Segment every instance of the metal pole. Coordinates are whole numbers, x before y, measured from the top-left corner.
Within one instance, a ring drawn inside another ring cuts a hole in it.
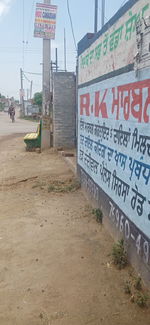
[[[50,79],[51,67],[51,40],[47,39],[43,39],[43,95],[42,114],[42,130],[41,145],[41,149],[45,149],[50,147],[50,96],[50,83],[51,77]],[[44,4],[51,4],[51,0],[44,0]]]
[[[64,67],[65,73],[67,71],[66,64],[66,32],[64,28]]]
[[[103,27],[105,23],[105,0],[102,0],[102,4],[101,17],[101,27]]]
[[[97,33],[98,25],[98,0],[95,0],[95,12],[94,25],[94,33]]]

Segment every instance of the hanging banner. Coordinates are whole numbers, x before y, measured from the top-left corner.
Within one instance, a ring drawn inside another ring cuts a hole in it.
[[[35,18],[34,31],[34,37],[36,37],[46,39],[55,39],[56,21],[57,6],[53,5],[50,5],[41,3],[37,3],[36,6]]]

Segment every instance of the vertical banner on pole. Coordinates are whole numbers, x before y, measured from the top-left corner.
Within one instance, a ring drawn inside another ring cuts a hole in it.
[[[51,0],[44,0],[44,3],[37,3],[36,6],[35,18],[34,31],[34,37],[43,38],[43,94],[42,117],[42,128],[41,145],[41,149],[46,149],[52,146],[51,139],[51,126],[52,112],[50,111],[51,103],[51,76],[50,78],[51,70],[51,63],[50,65],[51,59],[51,40],[55,40],[56,22],[57,6],[51,4]]]
[[[56,22],[57,6],[43,3],[37,3],[36,6],[35,18],[34,31],[34,37],[36,37],[46,39],[55,39]]]

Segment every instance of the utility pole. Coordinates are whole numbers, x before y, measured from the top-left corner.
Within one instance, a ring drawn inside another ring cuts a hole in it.
[[[27,102],[29,98],[29,89],[27,89]]]
[[[45,149],[50,147],[50,103],[51,105],[50,83],[51,77],[50,79],[51,67],[51,40],[49,39],[43,39],[43,95],[42,114],[42,130],[41,145],[41,149]],[[44,4],[51,4],[51,0],[44,0]]]
[[[66,62],[66,32],[64,27],[64,67],[65,73],[67,71]]]
[[[56,63],[56,72],[58,72],[58,51],[56,47],[55,51],[56,59],[55,65]]]
[[[30,101],[32,98],[32,91],[33,85],[33,81],[31,81],[30,88]]]
[[[94,25],[94,33],[97,33],[98,25],[98,0],[95,0],[95,12]]]
[[[23,71],[21,67],[20,70],[20,76],[21,84],[20,95],[21,109],[21,115],[23,118],[25,114],[24,105],[24,96],[23,81]]]
[[[103,27],[105,23],[105,0],[102,0],[102,4],[101,17],[101,27]]]

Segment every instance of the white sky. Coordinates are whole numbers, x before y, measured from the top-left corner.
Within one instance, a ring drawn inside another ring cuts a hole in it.
[[[20,67],[24,68],[24,71],[30,72],[41,73],[42,71],[42,40],[33,37],[34,17],[36,0],[0,0],[0,82],[0,92],[6,96],[14,96],[15,98],[19,98],[20,81]],[[67,8],[67,0],[53,0],[52,3],[58,5],[56,40],[52,42],[52,59],[55,60],[55,48],[58,47],[59,68],[64,69],[63,40],[64,27],[66,29],[67,45],[67,71],[75,71],[76,53],[72,36]],[[94,20],[94,0],[69,0],[76,40],[77,42],[88,32],[93,32]],[[105,12],[106,22],[115,13],[126,0],[106,0],[106,14]],[[26,74],[26,76],[29,80],[33,80],[33,93],[37,91],[41,91],[42,83],[42,77],[34,75]],[[30,84],[25,78],[24,83],[24,87],[26,91]],[[100,28],[100,24],[101,0],[99,0],[99,30]],[[23,12],[23,2],[24,4],[24,15]],[[23,50],[23,43],[24,45],[24,53]]]

